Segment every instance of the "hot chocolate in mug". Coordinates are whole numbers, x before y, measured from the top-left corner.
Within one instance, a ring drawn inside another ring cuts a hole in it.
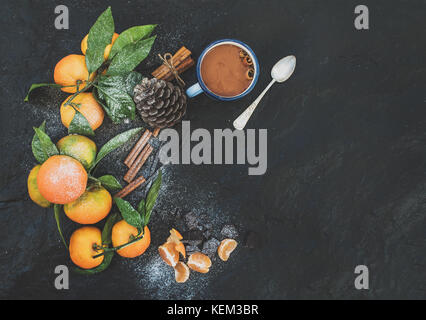
[[[224,101],[232,101],[244,97],[253,89],[257,82],[260,69],[258,60],[252,49],[246,44],[240,41],[231,39],[223,39],[212,43],[203,51],[198,60],[196,70],[198,82],[187,89],[186,94],[191,98],[196,96],[203,92],[214,98]]]

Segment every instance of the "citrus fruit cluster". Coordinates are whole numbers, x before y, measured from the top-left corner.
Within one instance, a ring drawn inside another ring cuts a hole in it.
[[[72,54],[65,57],[56,64],[54,71],[54,80],[56,84],[60,85],[62,91],[75,94],[86,86],[88,81],[93,81],[97,73],[89,73],[86,64],[86,59],[85,55],[87,50],[87,44],[89,33],[81,40],[81,50],[83,55]],[[61,105],[60,112],[63,125],[68,129],[74,117],[77,109],[88,121],[93,131],[100,127],[104,118],[104,110],[94,97],[92,93],[82,92],[68,97],[67,97]],[[112,46],[120,34],[114,33],[111,43],[106,46],[104,53],[104,60],[108,59]],[[71,99],[73,103],[68,103]]]
[[[110,140],[98,151],[95,143],[85,136],[94,136],[94,131],[102,125],[106,113],[115,124],[126,119],[134,119],[135,109],[133,98],[133,89],[143,76],[132,70],[148,56],[156,37],[151,35],[157,25],[146,25],[132,27],[122,32],[121,36],[115,32],[115,23],[109,6],[98,18],[80,44],[82,54],[70,54],[61,59],[54,68],[54,83],[32,84],[24,101],[28,101],[29,95],[34,89],[47,86],[59,88],[70,95],[63,102],[60,107],[61,122],[68,130],[68,136],[64,137],[54,144],[45,131],[45,123],[35,130],[32,146],[33,153],[39,164],[32,169],[27,180],[29,197],[37,204],[45,208],[53,205],[59,232],[64,244],[69,250],[71,260],[84,271],[95,273],[103,270],[110,264],[114,251],[124,257],[132,258],[141,255],[150,246],[150,231],[147,226],[161,183],[161,172],[151,188],[146,204],[143,199],[136,212],[125,200],[120,201],[112,197],[110,192],[122,189],[121,184],[111,174],[97,178],[92,175],[94,169],[103,157],[126,142],[139,132],[141,128],[132,129],[122,133]],[[85,226],[78,229],[72,234],[68,247],[60,227],[60,216],[62,208],[68,218],[77,223]],[[110,214],[114,200],[122,214]],[[102,231],[93,225],[105,219],[106,221]]]
[[[62,122],[68,129],[68,133],[80,134],[93,136],[95,131],[102,124],[105,114],[115,123],[119,123],[125,119],[135,119],[135,104],[133,100],[133,88],[142,80],[142,75],[134,70],[148,55],[156,38],[151,35],[157,25],[144,25],[131,27],[120,34],[115,32],[115,23],[109,6],[98,18],[80,43],[81,54],[70,54],[64,57],[55,65],[53,78],[55,83],[38,83],[31,86],[25,101],[29,100],[29,95],[34,89],[47,86],[57,88],[72,95],[67,97],[61,105],[60,112]]]
[[[122,189],[120,184],[111,174],[96,179],[91,173],[98,162],[110,152],[122,145],[138,133],[142,128],[131,129],[113,138],[104,145],[98,153],[96,143],[87,137],[74,134],[63,137],[55,145],[45,131],[45,122],[38,128],[34,128],[35,134],[32,143],[33,154],[39,163],[30,172],[27,182],[29,196],[34,202],[42,207],[46,208],[54,204],[56,216],[62,207],[67,217],[71,220],[82,225],[90,225],[98,223],[109,215],[113,203],[110,191]],[[71,259],[78,267],[85,269],[92,269],[100,265],[104,260],[104,254],[94,258],[105,250],[101,232],[97,227],[85,226],[75,231],[72,235],[70,240],[69,251]],[[120,246],[128,242],[130,234],[137,236],[133,229],[123,221],[117,221],[112,229],[114,234],[111,242]],[[127,247],[118,253],[124,256],[136,256],[144,252],[149,245],[150,240],[149,231],[146,226],[144,238],[139,242]],[[65,245],[66,244],[58,223],[60,233]],[[126,241],[121,240],[127,237]]]

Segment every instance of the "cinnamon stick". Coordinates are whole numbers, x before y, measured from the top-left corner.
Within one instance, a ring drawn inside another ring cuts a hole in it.
[[[153,147],[151,145],[147,144],[139,155],[134,162],[126,174],[123,179],[127,182],[129,183],[133,180],[144,164],[152,152],[153,151]]]
[[[191,55],[191,51],[190,51],[184,47],[182,47],[172,58],[173,62],[173,66],[176,67],[184,60]],[[170,70],[167,66],[163,64],[163,65],[156,69],[152,74],[155,77],[159,77],[163,76],[169,72],[170,72]]]
[[[183,47],[182,48],[178,50],[172,58],[173,62],[173,67],[178,68],[180,64],[188,58],[190,57],[191,53],[187,48]],[[169,76],[173,74],[172,73],[168,66],[167,66],[163,64],[159,67],[153,72],[152,71],[152,76],[158,79],[164,79]]]
[[[140,152],[144,147],[148,141],[151,135],[151,133],[147,128],[141,137],[135,145],[129,154],[126,158],[124,162],[125,165],[130,168],[132,164],[133,164]]]
[[[132,192],[146,181],[146,180],[142,175],[135,180],[129,184],[124,188],[116,194],[115,193],[114,197],[123,198],[125,197]]]
[[[156,137],[157,137],[161,129],[159,128],[155,128],[153,132],[153,136]]]
[[[184,72],[190,68],[195,65],[195,62],[190,56],[183,61],[176,67],[176,71],[180,74]],[[174,77],[173,73],[169,72],[171,73],[167,73],[164,77],[160,78],[166,81],[171,81]]]

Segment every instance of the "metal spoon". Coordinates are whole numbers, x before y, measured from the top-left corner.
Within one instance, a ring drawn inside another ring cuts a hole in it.
[[[233,122],[235,129],[240,130],[244,129],[247,123],[260,101],[275,82],[281,83],[287,81],[293,73],[295,69],[296,65],[296,56],[291,55],[282,59],[275,64],[271,71],[271,76],[273,79],[263,92],[259,96],[237,119]]]

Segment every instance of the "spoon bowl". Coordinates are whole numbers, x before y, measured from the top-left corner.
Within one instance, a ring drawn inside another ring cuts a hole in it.
[[[284,82],[290,78],[294,71],[296,66],[296,57],[292,55],[290,55],[278,61],[273,67],[271,71],[271,75],[272,79],[273,79],[280,83]]]

